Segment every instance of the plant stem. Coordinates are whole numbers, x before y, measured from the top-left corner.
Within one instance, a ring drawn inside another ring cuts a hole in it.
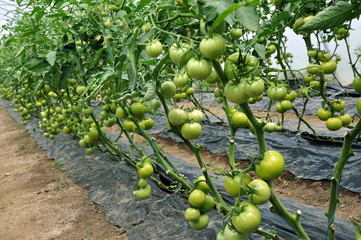
[[[272,194],[269,200],[272,204],[272,208],[274,212],[280,215],[287,223],[291,225],[294,230],[301,238],[305,240],[309,240],[309,238],[305,232],[300,222],[300,218],[301,212],[299,209],[294,216],[290,213],[289,213],[280,200],[274,191],[271,180],[268,183],[270,187]],[[253,114],[247,103],[243,103],[241,106],[247,116],[253,125],[254,126],[259,146],[260,155],[262,156],[267,151],[266,144],[263,132],[259,124]]]
[[[352,148],[352,143],[357,136],[361,131],[361,119],[359,121],[353,130],[347,133],[344,139],[341,156],[338,161],[334,166],[334,175],[331,180],[331,186],[328,210],[326,214],[328,219],[328,239],[331,240],[337,239],[335,237],[335,232],[336,228],[334,224],[334,218],[336,210],[336,206],[338,201],[340,183],[343,169],[348,159],[354,155],[354,153],[351,148]]]

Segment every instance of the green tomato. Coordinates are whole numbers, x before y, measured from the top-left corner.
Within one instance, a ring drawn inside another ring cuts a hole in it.
[[[191,122],[193,123],[186,123],[182,125],[181,129],[181,133],[184,138],[188,140],[192,140],[196,139],[201,135],[202,129],[201,125],[200,124],[196,122]]]
[[[259,226],[261,222],[261,213],[257,206],[251,203],[245,201],[240,203],[238,207],[239,211],[240,212],[236,215],[231,217],[231,221],[236,230],[241,233],[246,234],[250,233],[256,230]]]
[[[169,56],[173,63],[179,66],[183,66],[187,64],[188,60],[192,57],[192,51],[190,50],[191,48],[189,44],[184,43],[180,42],[182,43],[174,43],[169,49]]]
[[[187,114],[187,119],[192,122],[202,123],[201,122],[203,121],[204,115],[200,110],[196,109],[192,111]]]
[[[211,75],[212,71],[212,67],[211,63],[207,60],[206,59],[202,59],[198,60],[194,58],[191,58],[187,63],[186,68],[188,75],[193,78],[199,80],[204,80],[208,78]]]
[[[224,88],[224,95],[230,102],[239,104],[247,102],[247,101],[249,98],[245,87],[245,83],[243,82],[238,83],[238,84],[232,81],[229,81]]]
[[[263,92],[265,88],[264,82],[261,78],[257,77],[256,77],[252,80],[253,79],[248,79],[245,83],[245,87],[247,95],[250,97],[257,97],[263,94]]]
[[[284,86],[280,85],[272,85],[274,86],[270,86],[267,90],[267,94],[270,100],[275,101],[279,101],[283,100],[286,96],[287,94],[287,90]]]
[[[239,39],[243,34],[243,33],[242,29],[238,28],[234,29],[231,29],[230,32],[232,39]]]
[[[184,213],[185,219],[189,221],[198,221],[200,217],[201,214],[199,210],[195,208],[187,208]]]
[[[248,127],[249,125],[249,120],[245,113],[237,111],[231,115],[231,120],[230,122],[232,126],[239,128],[244,127]]]
[[[342,122],[340,118],[335,117],[331,117],[326,120],[326,127],[331,131],[335,131],[339,130],[342,126]]]
[[[271,192],[270,188],[266,182],[260,179],[254,179],[256,180],[252,180],[248,185],[249,189],[250,189],[247,195],[247,196],[251,203],[258,205],[262,204],[269,200],[270,196],[271,196]]]
[[[339,112],[343,111],[345,108],[346,104],[344,100],[340,99],[335,99],[334,101],[333,99],[332,106],[333,110]]]
[[[283,157],[279,152],[270,150],[265,152],[262,160],[256,166],[255,171],[257,175],[261,178],[265,180],[273,180],[277,178],[282,174],[284,170],[285,162]]]
[[[208,226],[209,222],[209,218],[208,215],[204,214],[203,214],[199,217],[198,221],[189,221],[189,225],[194,229],[196,230],[200,230],[204,229]]]
[[[201,54],[205,57],[211,60],[221,58],[226,49],[225,45],[225,41],[221,35],[217,34],[213,34],[212,37],[204,38],[202,39],[200,44],[199,47]]]
[[[133,116],[137,119],[139,120],[144,118],[144,114],[145,115],[147,111],[147,107],[142,103],[138,102],[133,102],[130,107],[130,111],[132,115]]]
[[[202,207],[199,208],[199,209],[202,214],[205,213],[206,213],[214,209],[215,205],[215,203],[214,199],[211,195],[207,194],[209,195],[206,195],[206,198],[204,203]]]
[[[178,73],[174,76],[173,81],[176,86],[182,88],[180,87],[185,87],[188,83],[189,78],[187,74],[188,73],[180,72]]]
[[[173,97],[176,93],[177,89],[176,85],[171,81],[166,81],[161,84],[161,91],[163,95],[163,96],[165,99],[169,99]]]
[[[148,183],[145,188],[140,188],[134,191],[133,190],[133,195],[138,198],[142,200],[149,198],[149,197],[151,194],[151,187]]]
[[[352,117],[348,114],[344,114],[337,117],[342,121],[342,125],[343,127],[347,127],[352,121]]]
[[[139,168],[138,169],[138,174],[143,178],[149,178],[154,173],[154,169],[151,163],[145,163]]]
[[[189,203],[194,207],[199,208],[203,206],[206,200],[206,194],[202,191],[198,189],[194,189],[190,194],[188,198]]]
[[[145,188],[148,184],[148,183],[147,179],[141,178],[139,178],[138,181],[138,183],[137,183],[140,188]]]
[[[242,54],[239,57],[239,53],[234,53],[228,57],[224,66],[224,71],[228,79],[229,80],[233,80],[237,78],[241,73],[244,74],[248,73],[250,74],[255,73],[253,74],[259,75],[259,71],[258,67],[259,63],[258,59],[254,56],[249,54]]]
[[[201,176],[197,178],[195,184],[195,189],[197,189],[201,190],[205,193],[208,193],[210,190],[210,188],[206,182],[206,180],[204,176]]]
[[[337,64],[336,61],[330,60],[332,61],[329,61],[321,63],[321,68],[325,74],[331,74],[335,72],[337,68]]]
[[[321,69],[320,65],[316,64],[311,64],[313,63],[307,65],[307,71],[309,74],[313,74],[317,75],[319,74]]]
[[[352,85],[356,92],[359,92],[357,93],[361,94],[361,76],[356,76],[353,80],[353,81]]]
[[[230,223],[225,226],[223,234],[224,236],[224,240],[248,240],[248,234],[245,234],[238,232]]]
[[[187,113],[183,110],[179,108],[175,108],[171,110],[170,110],[168,114],[168,119],[170,123],[176,126],[180,126],[184,124],[187,118]]]
[[[316,116],[317,114],[317,116],[320,120],[325,121],[331,117],[332,117],[332,110],[330,109],[325,109],[324,107],[320,107],[317,111]]]
[[[162,53],[163,47],[162,43],[159,42],[161,41],[155,40],[154,40],[147,45],[145,49],[148,56],[152,58],[156,58],[157,57]]]

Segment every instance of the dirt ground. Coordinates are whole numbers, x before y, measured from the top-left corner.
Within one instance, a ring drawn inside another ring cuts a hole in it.
[[[0,145],[2,149],[0,157],[0,240],[7,240],[126,240],[125,229],[116,227],[106,221],[103,214],[103,209],[88,199],[86,190],[74,184],[73,179],[61,170],[61,166],[48,157],[37,145],[35,141],[29,136],[24,128],[10,117],[5,109],[0,106]]]

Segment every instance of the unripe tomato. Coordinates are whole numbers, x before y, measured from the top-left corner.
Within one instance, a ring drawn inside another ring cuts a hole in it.
[[[127,117],[127,113],[122,107],[118,107],[116,110],[116,113],[115,114],[118,119],[125,119]]]
[[[287,100],[284,100],[280,102],[281,106],[283,110],[287,111],[291,109],[292,109],[293,105],[291,101]]]
[[[344,100],[340,99],[335,99],[334,101],[333,99],[332,106],[333,110],[339,112],[343,111],[345,108],[346,104]]]
[[[250,190],[247,195],[247,196],[251,203],[258,205],[265,203],[269,199],[271,195],[271,191],[267,183],[264,181],[260,179],[254,179],[256,180],[252,180],[248,185],[248,186],[250,189]]]
[[[83,94],[86,89],[86,86],[85,86],[80,85],[76,87],[76,92],[79,96]]]
[[[249,125],[249,120],[245,113],[237,111],[233,113],[231,117],[231,121],[230,122],[232,126],[240,128],[244,127],[248,127]]]
[[[344,114],[337,117],[342,121],[342,125],[343,127],[347,127],[352,121],[352,117],[348,114]]]
[[[204,176],[199,176],[201,177],[198,177],[195,184],[195,188],[203,191],[204,193],[208,193],[210,190],[210,188],[206,182],[206,180]]]
[[[188,198],[189,203],[194,207],[195,207],[199,208],[203,206],[206,200],[206,194],[202,191],[198,189],[194,189],[190,194]]]
[[[219,81],[219,77],[216,71],[214,70],[212,70],[212,72],[210,76],[206,79],[207,82],[211,84],[217,83]]]
[[[130,111],[132,115],[133,116],[137,119],[143,119],[146,112],[147,112],[147,108],[143,103],[139,102],[135,102],[133,103],[132,103],[130,107]]]
[[[224,229],[224,240],[248,240],[248,234],[243,234],[234,229],[234,228],[231,224],[227,224]],[[218,240],[218,238],[216,239]]]
[[[142,200],[149,198],[149,197],[151,194],[151,187],[148,183],[145,188],[140,188],[134,191],[133,190],[133,195],[138,198]]]
[[[334,117],[332,117],[326,120],[326,127],[331,131],[335,131],[339,130],[342,126],[342,122],[340,118]]]
[[[276,111],[280,113],[282,113],[286,112],[286,110],[282,108],[282,106],[280,102],[278,102],[275,107]]]
[[[86,150],[86,154],[90,155],[94,153],[95,152],[95,148],[93,147],[88,147]]]
[[[353,80],[353,81],[352,85],[356,92],[359,92],[357,93],[361,94],[361,76],[356,76]]]
[[[265,90],[264,82],[261,78],[257,77],[256,76],[254,80],[249,79],[246,81],[244,86],[246,90],[247,95],[250,97],[257,97],[263,94],[264,88]]]
[[[186,92],[187,96],[190,96],[194,94],[195,92],[194,88],[192,87],[188,87],[190,88],[187,88]]]
[[[240,73],[246,73],[259,75],[259,71],[258,67],[259,63],[258,59],[254,56],[249,54],[241,54],[241,58],[238,53],[234,53],[227,58],[224,68],[224,71],[228,79],[231,80],[237,78]]]
[[[320,65],[311,63],[307,65],[307,71],[309,74],[313,74],[317,75],[319,74],[321,69]]]
[[[240,210],[239,214],[231,217],[231,222],[238,232],[245,234],[250,233],[256,230],[259,226],[261,222],[261,213],[257,206],[251,203],[244,201],[239,204],[238,209]]]
[[[187,119],[192,122],[194,122],[201,123],[203,120],[204,115],[203,114],[200,110],[196,109],[192,111],[187,114]]]
[[[175,84],[171,81],[166,81],[161,84],[161,89],[163,96],[165,99],[169,99],[173,97],[176,93],[177,88]]]
[[[138,174],[143,178],[149,178],[154,172],[154,170],[152,164],[148,162],[147,162],[142,165],[144,166],[139,167],[138,170]]]
[[[210,195],[208,194],[207,193],[205,202],[202,207],[199,208],[199,209],[202,214],[205,213],[206,213],[214,209],[215,205],[215,203],[214,198]]]
[[[243,33],[242,29],[238,28],[234,29],[231,29],[230,32],[232,39],[239,39],[243,34]]]
[[[326,74],[331,74],[335,72],[337,68],[337,64],[336,61],[330,60],[332,61],[329,61],[321,63],[321,68],[324,72]]]
[[[194,229],[197,230],[201,230],[207,227],[209,223],[209,219],[208,215],[204,214],[203,214],[199,217],[198,221],[189,221],[189,225]]]
[[[201,215],[199,210],[195,208],[187,208],[184,213],[185,217],[186,220],[191,221],[198,221],[200,217],[200,215]]]
[[[155,58],[159,56],[162,53],[163,47],[162,43],[159,42],[161,41],[155,40],[151,42],[146,46],[146,52],[149,57]]]
[[[287,90],[284,86],[280,85],[272,85],[274,86],[270,86],[267,90],[267,94],[270,100],[275,101],[280,101],[284,99],[287,94]]]
[[[297,96],[297,92],[293,90],[291,90],[285,97],[285,99],[291,101],[292,103],[295,99],[296,101]]]
[[[188,60],[192,57],[192,51],[190,50],[191,48],[189,44],[183,43],[182,42],[178,44],[176,43],[175,43],[170,47],[169,52],[170,59],[171,59],[173,63],[179,66],[183,66],[187,64]]]
[[[270,150],[265,152],[262,160],[256,166],[255,171],[258,176],[265,180],[273,180],[277,178],[282,174],[284,170],[285,162],[283,157],[279,152]]]
[[[323,121],[325,121],[331,117],[332,117],[332,113],[331,109],[326,109],[322,107],[320,107],[317,112],[316,114],[319,119]]]
[[[170,110],[168,114],[168,118],[169,122],[176,126],[180,126],[184,124],[186,119],[187,119],[187,114],[184,110],[177,108]]]
[[[188,73],[184,73],[180,72],[181,73],[178,73],[174,76],[173,81],[176,86],[182,88],[180,87],[185,87],[187,85],[189,78],[187,74]]]
[[[201,54],[205,57],[211,60],[221,58],[226,49],[225,46],[225,41],[221,35],[217,34],[213,34],[212,37],[207,38],[203,38],[199,46]]]
[[[246,84],[243,82],[241,82],[237,84],[235,82],[231,81],[229,81],[224,88],[224,96],[231,102],[239,104],[247,102],[247,101],[249,98],[249,97],[244,86]]]
[[[161,101],[157,99],[152,99],[150,103],[150,106],[155,110],[159,109],[161,105]]]
[[[270,44],[267,48],[266,50],[266,54],[269,55],[270,55],[276,52],[277,48],[278,47],[274,44]]]
[[[198,60],[194,58],[191,58],[187,63],[186,68],[188,75],[193,78],[199,80],[204,80],[210,76],[212,72],[212,67],[211,63],[207,60],[206,59],[202,59]]]
[[[188,140],[192,140],[197,139],[200,135],[202,131],[202,128],[200,124],[196,122],[192,122],[194,123],[186,123],[182,125],[181,129],[181,133],[184,138]]]
[[[141,178],[139,178],[138,183],[137,183],[140,188],[145,188],[148,184],[148,183],[147,179]]]

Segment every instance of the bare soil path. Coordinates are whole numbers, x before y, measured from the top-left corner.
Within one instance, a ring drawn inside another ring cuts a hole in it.
[[[0,161],[0,240],[127,240],[125,229],[116,227],[107,222],[104,217],[102,208],[88,199],[86,190],[74,184],[73,179],[61,170],[61,166],[57,164],[44,153],[21,125],[12,119],[4,108],[0,106],[0,144],[1,148]]]

